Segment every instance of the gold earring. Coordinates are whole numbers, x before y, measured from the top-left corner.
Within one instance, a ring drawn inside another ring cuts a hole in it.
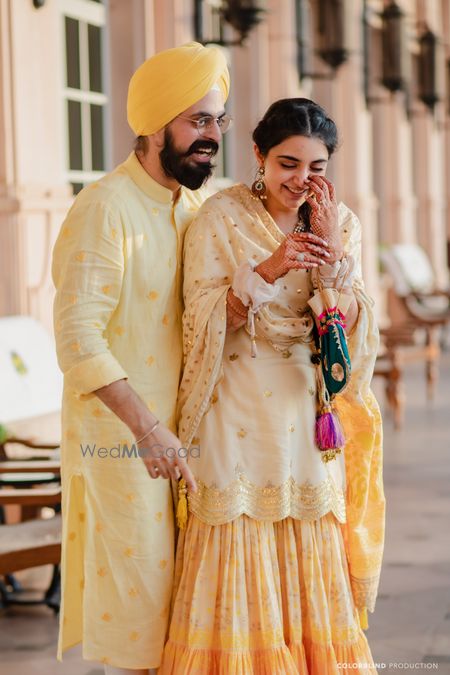
[[[262,200],[267,199],[266,192],[266,185],[264,181],[265,170],[263,166],[259,166],[257,173],[256,178],[251,187],[251,191],[253,196]]]

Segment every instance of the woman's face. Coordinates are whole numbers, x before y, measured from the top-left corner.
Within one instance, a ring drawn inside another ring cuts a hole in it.
[[[307,180],[314,175],[324,175],[329,160],[327,148],[319,138],[296,135],[288,138],[270,149],[266,157],[263,157],[255,145],[255,152],[259,165],[264,166],[265,172],[264,180],[267,191],[267,205],[269,212],[273,206],[278,210],[285,211],[297,210],[305,200],[309,190]]]

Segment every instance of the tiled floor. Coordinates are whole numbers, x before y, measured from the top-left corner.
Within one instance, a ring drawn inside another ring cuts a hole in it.
[[[368,636],[380,673],[396,674],[400,671],[429,672],[450,675],[450,354],[444,360],[438,393],[434,402],[427,402],[425,385],[421,367],[411,367],[407,379],[407,417],[403,431],[394,432],[389,417],[385,415],[385,482],[388,505],[387,534],[384,569],[376,612],[371,616]],[[0,675],[101,675],[103,671],[100,665],[81,661],[79,648],[68,653],[62,665],[54,659],[57,627],[57,621],[50,611],[43,608],[28,609],[11,609],[0,617]],[[375,390],[379,392],[380,383],[375,382]]]

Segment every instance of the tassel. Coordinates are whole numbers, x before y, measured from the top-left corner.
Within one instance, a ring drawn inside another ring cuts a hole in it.
[[[251,346],[251,358],[257,358],[256,332],[255,325],[255,314],[250,306],[248,313],[248,328],[250,336]]]
[[[345,438],[337,413],[333,411],[328,391],[325,385],[320,360],[317,366],[316,371],[318,403],[318,413],[316,417],[315,428],[315,442],[321,453],[322,461],[326,463],[335,459],[337,454],[341,453],[341,449],[345,444]]]
[[[188,517],[187,498],[187,492],[188,492],[185,479],[180,479],[178,486],[178,501],[176,514],[177,524],[180,529],[185,529],[186,527]]]
[[[369,626],[368,621],[368,617],[367,608],[363,608],[365,609],[360,609],[358,610],[360,623],[362,629],[364,630],[368,630]]]
[[[332,450],[339,451],[344,446],[345,442],[343,431],[338,417],[336,413],[332,411],[331,407],[325,407],[321,413],[316,417],[315,436],[316,444],[320,450]]]

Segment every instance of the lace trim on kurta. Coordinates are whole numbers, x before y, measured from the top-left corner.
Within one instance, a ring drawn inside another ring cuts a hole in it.
[[[257,486],[250,481],[243,472],[239,472],[235,481],[222,491],[213,484],[209,487],[201,481],[197,480],[198,491],[189,493],[189,509],[201,520],[212,525],[220,525],[233,520],[241,515],[245,514],[254,519],[273,522],[289,517],[310,521],[317,520],[331,511],[340,523],[346,522],[345,501],[344,494],[329,477],[317,486],[308,482],[297,484],[291,476],[282,485],[274,486],[269,483],[264,487]]]
[[[359,608],[366,608],[371,612],[373,612],[375,607],[379,582],[379,575],[366,579],[358,579],[352,575],[350,575],[352,591],[356,607]]]

